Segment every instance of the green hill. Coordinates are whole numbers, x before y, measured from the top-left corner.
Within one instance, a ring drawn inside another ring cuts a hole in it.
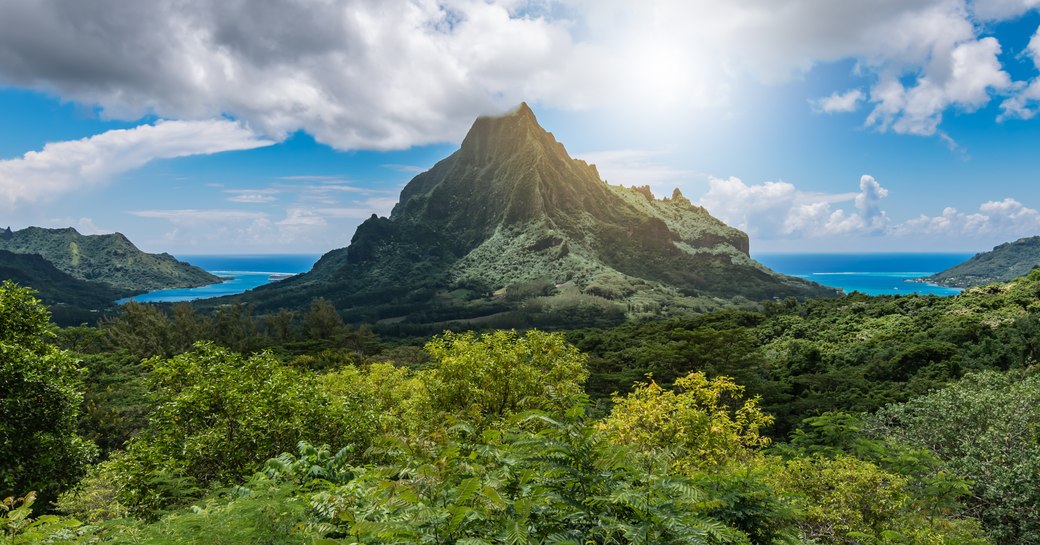
[[[407,184],[389,218],[373,216],[358,227],[348,247],[328,252],[308,273],[249,292],[242,298],[263,308],[298,307],[319,296],[330,300],[352,321],[435,325],[452,321],[500,326],[565,324],[571,326],[722,307],[739,301],[834,295],[834,290],[774,272],[750,258],[748,235],[716,219],[675,191],[670,198],[656,199],[648,188],[615,187],[602,181],[594,165],[570,158],[562,144],[540,126],[531,110],[525,104],[505,116],[478,118],[458,150]]]
[[[219,278],[199,268],[177,260],[168,254],[150,254],[141,251],[120,233],[101,235],[82,235],[73,228],[51,229],[36,227],[29,227],[18,231],[13,231],[9,228],[0,232],[0,249],[20,254],[38,254],[58,269],[77,279],[102,283],[122,291],[137,293],[159,289],[195,287],[220,282]]]
[[[936,274],[920,280],[927,282],[946,286],[965,288],[999,282],[1006,282],[1027,274],[1040,263],[1040,237],[1029,237],[996,246],[990,251],[977,254],[968,260]]]
[[[100,313],[115,306],[115,301],[131,293],[96,282],[91,282],[75,278],[56,268],[49,262],[37,254],[19,254],[0,249],[0,281],[10,280],[23,287],[29,287],[37,291],[36,297],[50,308],[53,320],[60,325],[73,325],[85,322],[92,323],[99,317]]]

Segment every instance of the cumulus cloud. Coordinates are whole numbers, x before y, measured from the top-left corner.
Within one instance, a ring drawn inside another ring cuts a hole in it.
[[[863,219],[865,226],[875,231],[883,229],[888,223],[887,215],[881,208],[881,200],[888,196],[888,190],[884,188],[870,175],[862,175],[860,182],[860,191],[856,196],[854,201],[859,217]]]
[[[871,77],[870,94],[849,92],[822,99],[821,109],[842,112],[868,100],[873,106],[868,123],[879,130],[934,135],[946,109],[974,110],[985,104],[992,93],[1009,90],[1010,80],[997,59],[1001,44],[981,34],[975,19],[995,20],[1016,16],[1035,6],[1037,0],[929,0],[721,2],[714,0],[658,0],[652,8],[625,0],[446,0],[352,0],[341,2],[271,0],[259,4],[238,0],[172,0],[129,3],[117,0],[85,2],[0,0],[0,83],[44,90],[74,101],[99,106],[105,116],[134,120],[147,113],[179,120],[230,116],[277,140],[299,129],[338,149],[389,149],[459,139],[476,114],[498,112],[525,99],[565,108],[658,105],[665,111],[722,106],[745,81],[782,82],[798,77],[818,64],[854,58],[859,73]]]
[[[988,201],[979,206],[979,210],[974,212],[961,212],[952,207],[945,208],[939,216],[931,216],[923,215],[905,222],[893,230],[896,235],[922,235],[951,236],[977,238],[995,236],[1008,239],[1034,235],[1040,231],[1040,212],[1026,206],[1011,197],[998,201]]]
[[[276,140],[302,129],[335,148],[399,148],[458,137],[476,112],[490,112],[534,93],[526,83],[548,78],[570,46],[565,27],[539,18],[512,16],[508,4],[463,1],[447,3],[403,0],[339,2],[272,0],[259,5],[241,0],[220,1],[194,0],[125,3],[117,0],[77,3],[48,0],[29,3],[0,0],[0,80],[9,84],[56,91],[64,98],[100,106],[108,117],[135,119],[149,113],[172,118],[210,117],[225,114],[244,120]]]
[[[1037,234],[1040,230],[1040,212],[1012,198],[988,201],[980,205],[977,211],[963,212],[949,206],[936,216],[921,215],[902,222],[894,222],[881,205],[890,192],[870,175],[862,175],[858,192],[843,194],[824,194],[801,191],[795,185],[785,182],[768,182],[749,185],[736,178],[721,179],[713,178],[709,181],[709,191],[698,201],[713,215],[761,240],[793,240],[839,236],[883,236],[890,241],[935,239],[948,240],[1004,241]],[[850,202],[852,206],[839,206]]]
[[[888,224],[888,217],[879,205],[888,192],[872,176],[865,175],[860,179],[860,192],[840,194],[826,194],[800,191],[795,185],[785,182],[771,182],[749,185],[734,177],[726,179],[713,178],[709,179],[709,190],[699,201],[709,212],[730,224],[748,232],[752,237],[773,238],[809,238],[848,234],[872,235],[883,233]],[[853,209],[836,208],[832,205],[844,202],[853,202]]]
[[[862,100],[865,98],[865,94],[859,89],[853,89],[843,93],[836,92],[827,97],[821,98],[810,102],[815,110],[824,113],[843,113],[852,112],[858,109]]]
[[[140,167],[154,160],[253,148],[270,145],[274,142],[257,135],[242,124],[226,120],[208,120],[204,121],[162,121],[129,129],[114,130],[80,140],[49,143],[42,150],[27,152],[22,157],[0,161],[0,204],[12,208],[17,205],[51,199],[71,191],[104,183],[117,175]]]
[[[1033,118],[1037,112],[1036,106],[1040,101],[1040,76],[1025,84],[1019,85],[1017,90],[1001,104],[1002,113],[998,119],[1003,120],[1012,118],[1029,119]],[[1023,54],[1031,59],[1036,68],[1040,70],[1040,27],[1038,27]]]
[[[956,44],[949,51],[934,58],[928,65],[925,72],[910,86],[904,86],[897,74],[884,75],[871,92],[871,101],[876,104],[866,121],[866,125],[895,132],[930,136],[937,134],[943,113],[952,106],[968,112],[975,111],[989,102],[991,90],[1002,91],[1011,88],[1013,84],[1009,74],[1003,70],[998,58],[1002,48],[995,38],[987,37],[977,40],[971,40]]]

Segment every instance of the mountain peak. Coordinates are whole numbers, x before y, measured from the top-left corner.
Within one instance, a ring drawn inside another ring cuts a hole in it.
[[[508,115],[516,116],[532,120],[537,124],[537,120],[535,115],[533,111],[526,102],[522,102],[507,114]]]
[[[670,199],[656,199],[650,191],[607,185],[593,166],[569,156],[561,143],[540,126],[529,105],[523,103],[503,115],[477,118],[459,150],[408,182],[389,218],[372,217],[359,226],[348,247],[327,253],[310,272],[243,297],[269,309],[295,304],[303,294],[327,298],[358,321],[441,324],[454,320],[482,320],[508,327],[565,321],[573,326],[590,315],[596,324],[673,308],[697,308],[738,297],[754,300],[788,296],[833,295],[833,290],[777,274],[749,258],[748,235],[717,220],[676,191]]]
[[[477,118],[464,139],[460,149],[461,154],[472,160],[488,160],[515,153],[518,149],[527,145],[536,144],[543,148],[542,152],[548,151],[556,153],[563,150],[563,146],[556,141],[552,134],[541,127],[534,113],[526,102],[522,102],[519,106],[499,116],[482,116]]]

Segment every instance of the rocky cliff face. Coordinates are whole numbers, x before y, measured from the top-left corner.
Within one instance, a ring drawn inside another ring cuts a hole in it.
[[[309,273],[256,291],[247,298],[266,307],[305,305],[313,295],[327,297],[354,319],[433,323],[451,320],[481,320],[508,315],[538,324],[540,316],[589,315],[589,309],[619,317],[720,306],[736,298],[759,300],[775,297],[833,295],[835,291],[775,273],[750,258],[748,235],[715,219],[676,190],[670,198],[658,199],[646,188],[626,188],[603,183],[594,165],[570,157],[562,144],[540,126],[529,106],[525,104],[504,116],[478,118],[458,150],[407,184],[389,218],[372,217],[358,228],[348,247],[327,253]]]

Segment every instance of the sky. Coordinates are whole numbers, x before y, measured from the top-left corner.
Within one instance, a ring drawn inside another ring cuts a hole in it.
[[[191,254],[320,253],[348,245],[356,226],[373,214],[387,215],[407,181],[456,150],[476,116],[501,114],[525,100],[571,155],[593,162],[609,184],[648,185],[660,197],[676,188],[719,218],[750,233],[752,252],[976,252],[1025,236],[1040,235],[1040,7],[1040,0],[563,0],[264,0],[160,0],[145,2],[118,0],[0,0],[0,226],[74,227],[86,234],[122,232],[145,251]]]

